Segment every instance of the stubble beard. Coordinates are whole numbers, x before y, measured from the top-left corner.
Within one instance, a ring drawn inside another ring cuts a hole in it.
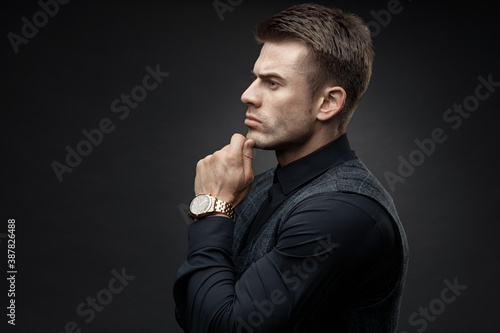
[[[284,151],[292,149],[296,146],[299,146],[305,142],[310,136],[298,130],[295,133],[299,134],[294,136],[290,133],[277,132],[272,126],[268,127],[263,124],[261,124],[263,128],[258,131],[255,129],[249,129],[246,136],[247,139],[252,139],[256,142],[254,148],[265,150]],[[312,112],[312,109],[307,111]]]

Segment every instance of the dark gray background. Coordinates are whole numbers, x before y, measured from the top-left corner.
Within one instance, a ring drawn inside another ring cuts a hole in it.
[[[30,19],[40,8],[35,1],[5,1],[1,19],[2,88],[1,109],[2,160],[0,237],[6,234],[8,218],[16,218],[17,258],[17,326],[8,328],[14,332],[62,332],[68,321],[75,321],[84,332],[180,332],[173,315],[172,287],[176,270],[186,256],[187,228],[184,211],[191,198],[195,161],[225,145],[233,132],[247,133],[243,124],[245,107],[240,100],[259,50],[253,39],[254,24],[299,1],[260,2],[244,0],[220,19],[210,1],[171,2],[161,1],[73,1],[59,7],[59,11],[16,55],[7,38],[9,32],[20,34],[23,15]],[[371,84],[350,125],[349,138],[358,155],[389,190],[383,172],[397,172],[398,156],[408,157],[416,147],[413,140],[429,138],[434,128],[442,128],[448,137],[405,181],[391,191],[408,235],[411,252],[409,273],[402,306],[399,331],[415,332],[424,326],[408,323],[412,313],[440,298],[445,279],[468,287],[421,332],[490,332],[498,330],[498,263],[497,172],[497,127],[500,87],[454,131],[442,118],[445,111],[474,93],[480,76],[500,81],[499,26],[495,8],[478,1],[441,6],[434,1],[401,0],[402,11],[374,37],[376,57]],[[80,131],[95,129],[102,118],[112,119],[115,129],[60,183],[50,165],[54,161],[64,162],[67,144],[74,148],[84,137]],[[170,75],[121,121],[110,109],[111,102],[141,83],[147,66],[157,66]],[[113,270],[122,270],[136,277],[88,324],[75,311],[78,305],[108,286]],[[367,22],[375,20],[372,11],[386,10],[388,1],[318,1],[357,13]],[[0,293],[1,325],[6,324],[6,239],[0,238],[2,283]],[[260,172],[275,165],[273,153],[256,151],[254,172]]]

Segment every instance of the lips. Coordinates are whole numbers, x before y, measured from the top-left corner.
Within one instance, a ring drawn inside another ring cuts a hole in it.
[[[247,114],[245,119],[244,124],[249,127],[253,127],[258,126],[261,122],[256,118],[252,116]]]

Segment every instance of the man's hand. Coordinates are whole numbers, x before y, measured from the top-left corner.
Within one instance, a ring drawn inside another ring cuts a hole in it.
[[[246,139],[242,134],[234,134],[231,139],[230,144],[199,161],[196,168],[196,174],[194,188],[196,195],[209,193],[213,196],[229,203],[234,207],[241,203],[247,196],[254,178],[252,167],[253,148],[256,142],[251,139]]]

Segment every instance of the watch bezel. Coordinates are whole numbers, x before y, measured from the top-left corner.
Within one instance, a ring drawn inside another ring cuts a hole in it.
[[[214,208],[215,198],[213,197],[209,194],[200,194],[194,197],[189,206],[189,215],[195,218],[198,218],[203,217],[207,215],[212,212],[213,212]],[[193,204],[200,200],[202,200],[202,196],[208,198],[208,203],[206,207],[200,212],[193,212]]]

